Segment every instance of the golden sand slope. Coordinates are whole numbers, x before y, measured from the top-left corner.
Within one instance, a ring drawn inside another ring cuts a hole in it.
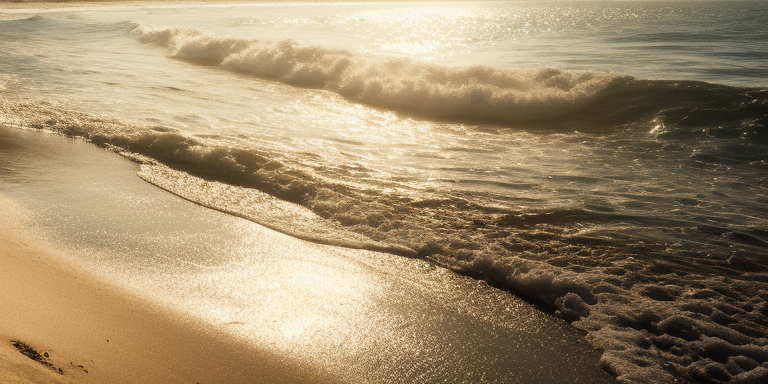
[[[179,318],[83,273],[52,251],[10,225],[6,213],[0,211],[0,383],[146,383],[257,383],[336,382],[302,365],[230,340],[192,321]],[[24,355],[20,349],[38,361]]]

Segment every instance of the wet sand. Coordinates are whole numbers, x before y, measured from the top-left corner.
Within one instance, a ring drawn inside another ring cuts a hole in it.
[[[195,205],[142,181],[136,175],[138,165],[83,141],[40,132],[0,127],[0,191],[4,196],[0,218],[0,382],[190,383],[281,382],[366,382],[506,382],[610,383],[612,379],[599,367],[600,352],[591,348],[576,330],[509,294],[421,261],[392,255],[312,244],[269,230],[254,223]],[[47,358],[33,361],[12,344],[18,340]]]
[[[10,220],[6,212],[0,211],[0,382],[10,383],[249,383],[336,382],[290,360],[233,340],[198,322],[182,318],[127,293],[84,272],[58,255],[56,250],[8,225]],[[30,357],[35,355],[30,349],[39,354],[37,360]]]

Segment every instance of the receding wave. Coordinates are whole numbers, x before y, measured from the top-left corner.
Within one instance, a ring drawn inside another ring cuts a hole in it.
[[[166,47],[173,58],[207,65],[211,65],[265,79],[270,79],[296,86],[324,89],[335,92],[352,101],[432,118],[453,118],[510,121],[525,121],[551,119],[574,112],[593,100],[611,83],[624,77],[607,73],[591,72],[569,72],[551,68],[528,70],[508,70],[482,66],[458,68],[425,63],[403,58],[367,57],[347,51],[314,46],[303,46],[291,40],[274,42],[223,36],[195,29],[169,28],[138,26],[132,32],[140,41]]]
[[[406,246],[375,240],[345,228],[337,222],[323,218],[302,205],[307,205],[317,193],[318,183],[305,173],[293,170],[276,160],[277,154],[217,144],[165,127],[141,127],[128,125],[117,121],[59,109],[48,103],[0,104],[0,123],[56,132],[72,137],[81,137],[97,145],[108,148],[143,164],[139,177],[155,185],[199,204],[250,220],[295,237],[318,243],[385,252],[406,256],[415,256],[417,252]]]

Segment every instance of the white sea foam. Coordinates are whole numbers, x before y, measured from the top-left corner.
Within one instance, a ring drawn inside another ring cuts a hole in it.
[[[173,58],[218,66],[233,71],[298,86],[325,89],[335,92],[350,100],[377,107],[391,109],[433,118],[454,118],[509,121],[525,121],[555,118],[575,111],[592,101],[615,80],[627,78],[607,73],[591,72],[571,72],[550,68],[530,70],[513,70],[479,66],[457,68],[426,63],[403,58],[367,57],[347,51],[314,46],[303,46],[289,40],[274,42],[223,36],[195,29],[165,28],[138,26],[133,31],[139,40],[167,48]]]

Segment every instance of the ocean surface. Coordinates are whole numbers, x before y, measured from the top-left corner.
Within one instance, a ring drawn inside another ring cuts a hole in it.
[[[0,8],[0,123],[80,137],[139,162],[141,179],[189,200],[306,240],[421,259],[511,292],[572,323],[602,353],[603,368],[624,382],[764,383],[768,381],[768,29],[768,2],[479,2],[266,4],[104,5],[44,9]]]

